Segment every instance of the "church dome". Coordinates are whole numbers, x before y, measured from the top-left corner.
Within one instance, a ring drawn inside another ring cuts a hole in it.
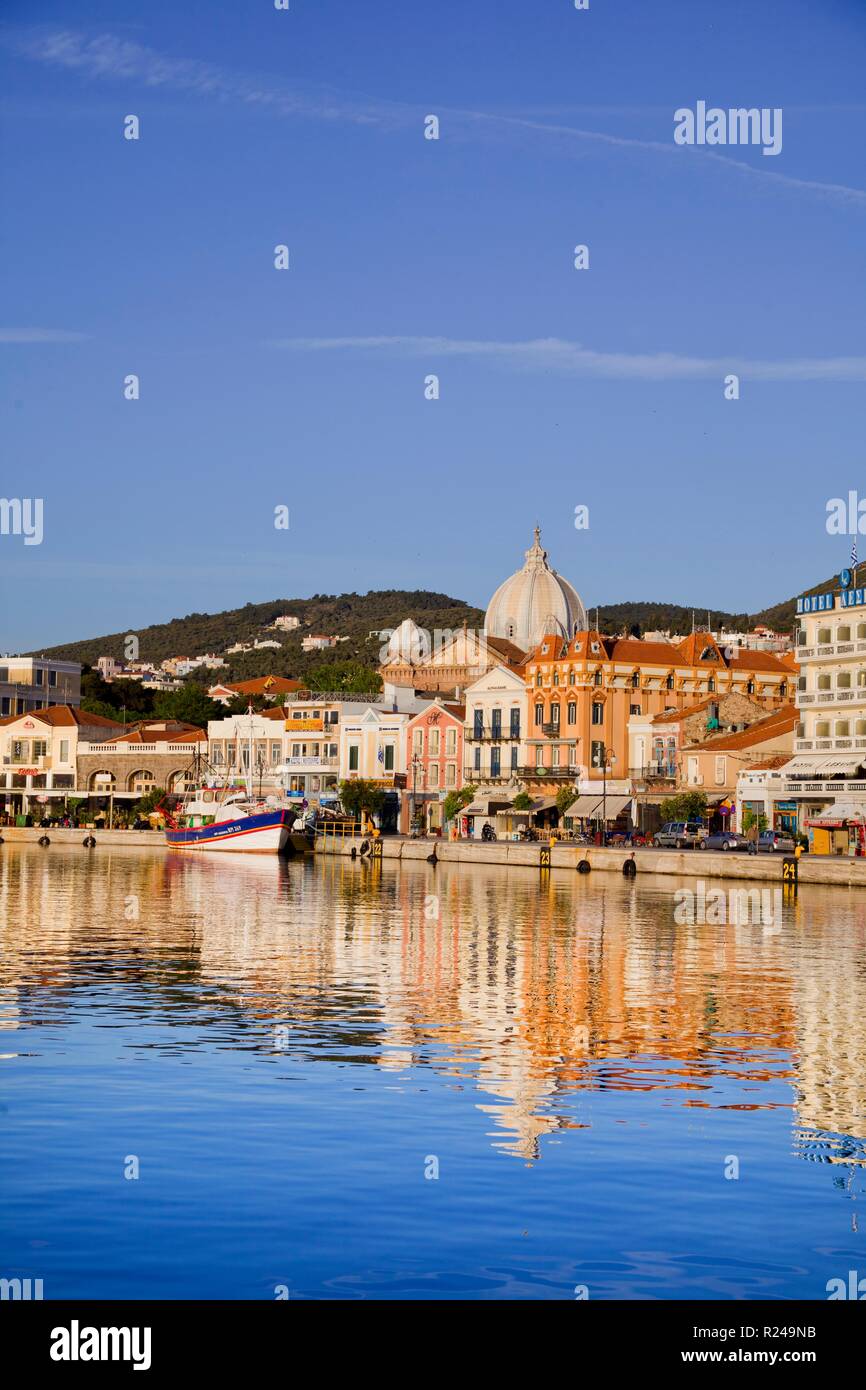
[[[385,657],[386,663],[413,664],[426,660],[430,653],[430,635],[410,618],[406,618],[392,633],[388,642]]]
[[[541,546],[539,528],[535,527],[534,545],[525,552],[525,565],[501,584],[494,594],[487,609],[485,627],[488,635],[508,639],[526,653],[537,645],[545,634],[558,633],[566,638],[587,627],[587,616],[582,600],[572,585],[549,565],[547,553]]]

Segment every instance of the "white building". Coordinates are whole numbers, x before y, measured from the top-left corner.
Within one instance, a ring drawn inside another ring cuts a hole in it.
[[[493,667],[466,688],[463,697],[466,712],[464,730],[464,783],[482,786],[498,786],[519,781],[521,768],[527,764],[527,691],[524,678],[510,667],[501,664]]]
[[[74,706],[56,706],[24,714],[12,714],[0,720],[0,796],[7,812],[31,810],[34,802],[49,802],[75,791],[77,759],[80,745],[104,742],[123,732],[122,724],[99,715],[86,713]]]
[[[815,849],[839,852],[842,840],[848,843],[850,853],[866,849],[866,634],[866,589],[849,587],[850,572],[844,571],[838,589],[797,599],[798,630],[796,655],[801,667],[796,700],[801,718],[795,741],[795,757],[785,766],[785,795],[796,802],[800,828],[808,830]]]
[[[40,658],[6,655],[0,657],[0,717],[42,709],[57,705],[80,705],[81,664],[44,657]]]
[[[286,631],[291,631],[297,629],[300,625],[300,619],[293,615],[286,614],[277,617],[272,625],[275,629]]]

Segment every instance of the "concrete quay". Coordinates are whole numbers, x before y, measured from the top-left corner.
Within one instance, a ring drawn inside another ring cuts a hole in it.
[[[47,836],[51,845],[82,845],[85,838],[93,836],[97,849],[100,845],[138,848],[151,848],[165,844],[162,831],[152,830],[143,831],[88,829],[81,827],[76,829],[58,828],[43,829],[39,827],[1,827],[0,836],[5,844],[28,843],[38,843],[42,836]]]
[[[543,854],[549,855],[550,869],[576,871],[580,860],[588,860],[591,871],[622,873],[623,863],[632,856],[630,849],[558,844],[550,848],[542,843],[452,841],[385,836],[380,840],[382,861],[425,861],[435,852],[437,862],[538,870],[549,865],[541,863]],[[765,853],[757,855],[735,852],[638,848],[633,853],[638,877],[646,874],[754,881],[781,884],[783,875],[782,854]],[[866,888],[866,858],[804,855],[798,860],[799,883]],[[353,848],[359,856],[364,837],[329,838],[316,841],[316,852],[351,856]]]

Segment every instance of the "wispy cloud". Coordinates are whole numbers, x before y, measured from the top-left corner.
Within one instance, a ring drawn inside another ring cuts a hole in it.
[[[1,40],[21,57],[77,73],[86,78],[141,82],[146,87],[187,92],[203,98],[236,102],[293,117],[396,129],[419,121],[430,108],[462,135],[485,130],[492,132],[520,131],[548,139],[556,138],[587,150],[596,147],[677,159],[679,171],[718,166],[769,188],[784,188],[843,204],[866,207],[866,189],[801,178],[727,155],[707,148],[625,136],[524,116],[437,106],[425,108],[293,81],[291,85],[258,76],[238,73],[195,60],[171,58],[150,47],[107,33],[91,37],[71,29],[4,29]]]
[[[463,357],[489,360],[521,370],[555,371],[574,376],[653,380],[711,379],[734,373],[751,380],[780,381],[866,381],[866,357],[794,358],[783,360],[752,359],[733,355],[721,358],[697,357],[667,352],[636,354],[597,351],[572,341],[552,338],[511,342],[400,335],[363,337],[295,338],[276,340],[272,346],[303,352],[344,351],[378,352],[430,359],[438,357]]]
[[[346,120],[360,124],[393,124],[406,121],[416,115],[410,108],[394,103],[368,101],[364,96],[340,93],[322,86],[297,82],[289,86],[246,74],[236,73],[196,60],[171,58],[145,45],[107,33],[89,37],[75,30],[9,29],[2,34],[3,42],[21,57],[78,73],[85,78],[140,82],[145,87],[187,92],[202,97],[276,110],[281,114],[323,120]]]
[[[58,329],[36,327],[26,328],[0,327],[0,343],[13,344],[68,343],[86,341],[88,335],[77,332]]]

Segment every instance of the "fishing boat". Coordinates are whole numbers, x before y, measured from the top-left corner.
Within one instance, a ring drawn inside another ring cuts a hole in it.
[[[186,792],[180,809],[173,811],[163,804],[157,808],[163,816],[166,844],[175,849],[204,850],[256,853],[280,853],[289,845],[296,850],[295,840],[301,840],[306,848],[306,838],[295,831],[297,811],[280,797],[254,798],[251,771],[253,761],[252,707],[249,708],[250,728],[246,768],[246,788],[219,776],[218,770],[205,765],[197,749],[191,776],[193,789]]]
[[[281,853],[289,841],[295,817],[293,808],[253,801],[240,789],[201,787],[190,794],[176,815],[161,807],[165,820],[165,840],[171,848],[183,849],[267,853]]]

